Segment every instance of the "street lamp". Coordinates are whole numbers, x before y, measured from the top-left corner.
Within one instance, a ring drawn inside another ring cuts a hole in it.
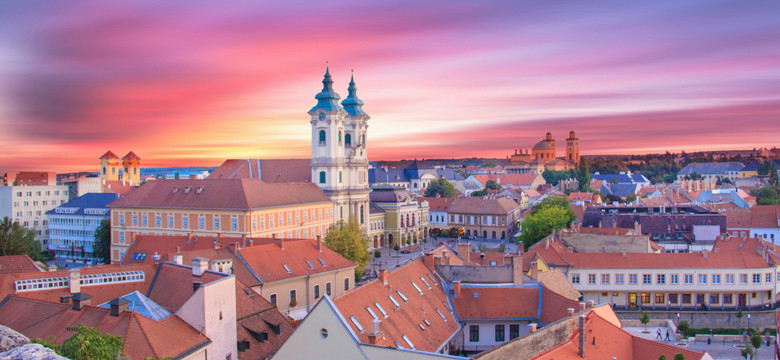
[[[749,321],[750,323],[751,314],[748,314],[747,317],[748,321],[747,324],[748,324],[747,328],[750,329],[750,325]]]

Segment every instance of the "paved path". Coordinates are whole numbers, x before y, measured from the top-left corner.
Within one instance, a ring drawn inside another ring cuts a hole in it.
[[[707,351],[715,359],[722,360],[731,359],[735,360],[744,359],[740,353],[741,349],[733,347],[738,343],[725,343],[719,342],[708,345],[706,341],[698,342],[691,342],[686,344],[688,345],[684,347],[690,350],[697,351]],[[633,335],[661,342],[663,342],[657,339],[656,327],[648,327],[649,334],[643,333],[643,327],[628,327],[622,328]],[[767,348],[765,344],[758,350],[757,359],[772,359],[772,354],[773,350],[771,347]],[[666,333],[666,328],[662,326],[661,331],[664,337]],[[664,342],[670,345],[676,342]]]

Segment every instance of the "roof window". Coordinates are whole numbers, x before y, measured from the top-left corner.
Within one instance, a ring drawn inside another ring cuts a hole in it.
[[[311,269],[315,269],[314,268],[313,264],[309,261],[307,260],[306,262]]]
[[[430,284],[422,277],[419,278],[423,281],[423,283],[429,288],[427,289],[431,289],[432,288]]]
[[[398,301],[391,295],[389,295],[390,300],[394,303],[396,307],[400,307],[400,305]]]
[[[399,290],[397,290],[398,295],[406,302],[408,302],[408,298]]]
[[[478,298],[479,297],[479,293],[478,292],[474,292],[473,295],[474,298]]]
[[[378,316],[376,314],[370,307],[371,306],[367,307],[366,308],[366,309],[371,315],[374,319],[378,320]]]
[[[322,266],[327,266],[323,259],[322,258],[318,258],[318,259]]]
[[[386,319],[388,316],[388,315],[386,311],[383,308],[378,302],[375,302],[374,304],[380,311],[384,316]]]
[[[354,315],[349,317],[351,318],[350,319],[357,328],[361,333],[365,332],[364,328],[362,326],[357,320]]]
[[[421,289],[419,288],[415,282],[412,282],[412,284],[417,290],[420,294],[421,295],[423,295],[423,293]]]
[[[445,316],[439,309],[435,309],[435,310],[442,318],[445,322],[447,322],[447,318]]]
[[[438,284],[431,274],[429,272],[427,275],[431,280],[434,284],[434,285],[438,285]]]
[[[427,319],[426,319],[424,319],[425,324],[429,326],[430,328],[431,324]]]
[[[413,344],[406,335],[403,335],[402,337],[411,348],[411,349],[415,349],[415,346]]]
[[[292,272],[290,268],[289,268],[287,264],[283,264],[283,266],[288,273],[291,273]]]
[[[422,329],[420,330],[425,331],[425,326],[422,324],[418,324],[418,326]]]

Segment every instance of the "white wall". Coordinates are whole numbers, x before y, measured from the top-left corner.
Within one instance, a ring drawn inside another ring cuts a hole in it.
[[[234,359],[238,359],[236,325],[235,276],[231,276],[202,285],[175,314],[209,338],[212,342],[208,347],[208,354],[213,358],[225,360],[229,354]]]

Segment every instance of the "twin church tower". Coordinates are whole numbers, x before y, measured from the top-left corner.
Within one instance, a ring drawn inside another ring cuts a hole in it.
[[[336,219],[346,221],[353,216],[364,229],[368,218],[370,189],[368,179],[367,132],[369,116],[362,109],[364,102],[357,97],[357,88],[353,76],[349,84],[347,97],[339,104],[340,95],[333,90],[333,81],[328,69],[326,67],[322,90],[315,97],[317,104],[309,111],[312,134],[311,180],[328,196],[334,201],[334,215]]]

